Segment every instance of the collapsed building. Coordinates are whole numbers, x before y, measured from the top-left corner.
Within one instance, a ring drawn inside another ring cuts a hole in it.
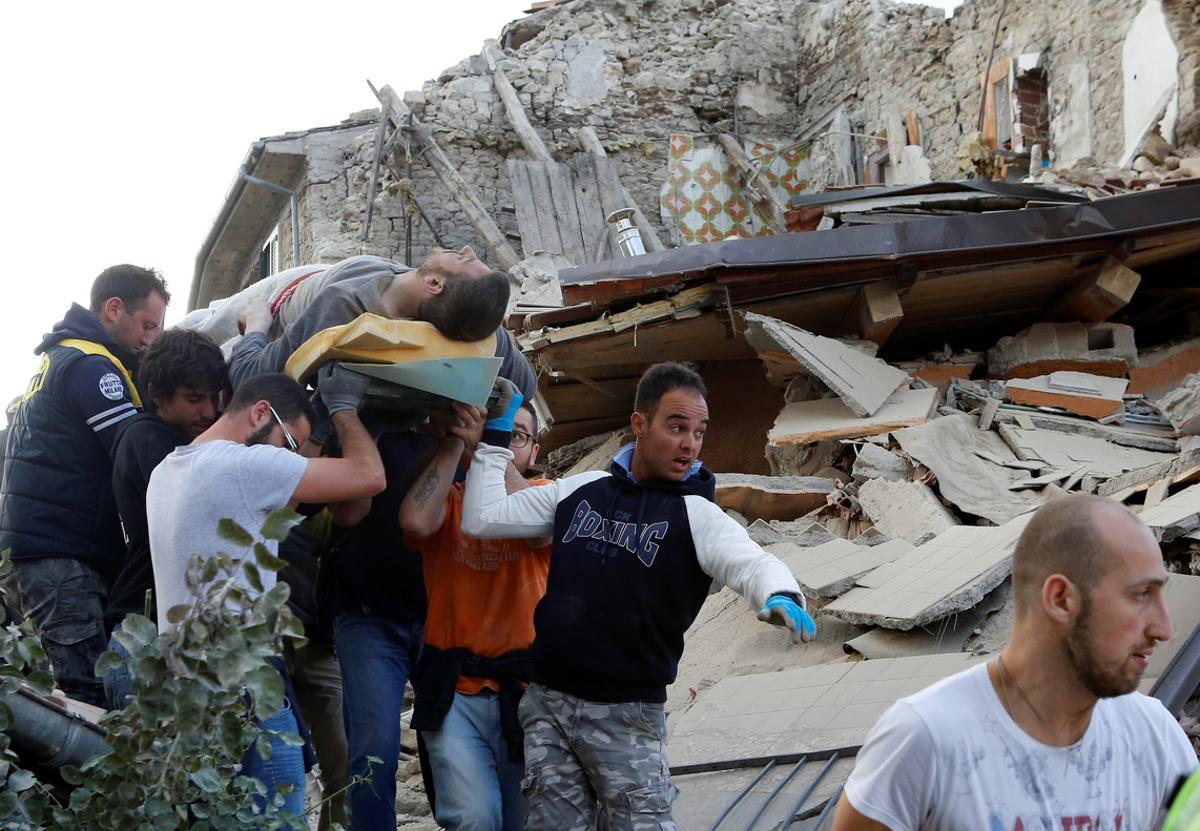
[[[262,139],[251,146],[199,255],[188,305],[202,307],[289,266],[373,253],[414,263],[432,246],[470,246],[513,277],[508,327],[539,373],[548,473],[558,475],[604,466],[623,439],[638,375],[661,359],[694,363],[707,383],[714,427],[702,455],[718,476],[718,501],[791,568],[820,616],[821,644],[788,650],[759,631],[728,590],[714,592],[695,626],[668,704],[682,828],[722,819],[765,829],[801,816],[818,825],[869,726],[892,701],[1004,645],[1010,552],[1030,509],[1065,492],[1100,493],[1135,507],[1165,546],[1176,637],[1157,652],[1146,679],[1191,694],[1200,660],[1189,637],[1200,614],[1200,196],[1200,6],[1178,0],[1110,0],[1062,4],[968,0],[947,20],[939,10],[881,0],[575,0],[551,4],[509,25],[496,40],[415,91],[373,90],[379,105],[340,124]]]

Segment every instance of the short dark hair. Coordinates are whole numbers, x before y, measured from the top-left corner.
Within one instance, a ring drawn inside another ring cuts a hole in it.
[[[503,319],[508,304],[510,287],[508,274],[494,270],[478,278],[440,269],[436,270],[446,278],[441,293],[421,300],[417,315],[418,319],[431,323],[446,337],[452,340],[470,342],[481,340],[496,331]]]
[[[235,413],[247,409],[260,400],[268,401],[282,420],[286,422],[294,423],[301,417],[306,418],[311,426],[315,423],[316,417],[308,396],[303,387],[287,375],[280,373],[267,373],[252,377],[242,382],[237,388],[227,408],[226,413]]]
[[[158,337],[150,346],[141,359],[138,374],[139,386],[152,402],[169,400],[180,387],[220,392],[227,383],[227,372],[224,358],[219,348],[208,336],[196,331],[181,329],[170,329]]]
[[[92,312],[99,312],[107,300],[113,297],[119,297],[127,309],[135,310],[154,292],[161,294],[165,302],[169,303],[170,296],[163,278],[157,271],[128,264],[121,264],[107,268],[96,277],[91,287],[90,308]]]
[[[644,372],[638,384],[635,397],[634,410],[651,417],[663,395],[672,390],[680,388],[693,390],[703,398],[707,398],[706,386],[698,373],[683,364],[672,362],[664,362],[652,366]]]
[[[533,435],[533,440],[536,441],[539,434],[539,422],[536,410],[529,400],[522,402],[519,409],[526,411],[530,416]]]

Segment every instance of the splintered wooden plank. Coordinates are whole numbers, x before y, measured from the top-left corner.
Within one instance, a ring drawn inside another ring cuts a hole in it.
[[[600,194],[600,200],[605,220],[613,212],[620,209],[630,207],[626,202],[620,181],[615,169],[608,159],[596,159],[596,173]],[[619,249],[617,245],[615,231],[608,225],[613,257],[620,257]]]
[[[561,253],[574,264],[582,264],[588,261],[582,235],[581,225],[575,199],[574,176],[569,166],[564,163],[545,163],[549,177],[549,182],[559,238],[563,248]]]
[[[531,188],[540,226],[542,239],[547,247],[545,252],[553,254],[565,254],[565,248],[559,234],[559,225],[551,192],[550,171],[545,163],[527,162]]]
[[[522,245],[523,256],[527,258],[533,256],[536,251],[545,251],[546,247],[542,239],[539,221],[531,187],[527,162],[519,160],[509,160],[507,166]]]
[[[608,232],[600,196],[600,188],[596,171],[596,157],[586,154],[577,154],[574,158],[576,167],[575,188],[575,197],[585,255],[583,262],[595,262],[606,257],[602,246],[607,246]]]

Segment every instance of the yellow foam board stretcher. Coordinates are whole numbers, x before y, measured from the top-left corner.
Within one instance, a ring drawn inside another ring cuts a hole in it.
[[[300,383],[313,379],[321,366],[330,361],[338,361],[388,365],[459,358],[491,358],[495,359],[496,342],[494,333],[483,340],[471,342],[456,341],[445,337],[432,324],[422,321],[391,319],[372,314],[364,314],[349,323],[319,331],[295,350],[285,365],[285,373]]]

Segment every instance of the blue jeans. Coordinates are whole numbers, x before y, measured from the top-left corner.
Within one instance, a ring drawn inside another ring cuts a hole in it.
[[[423,637],[423,624],[395,622],[357,611],[347,611],[339,615],[335,624],[335,644],[341,670],[343,690],[343,712],[349,749],[349,777],[369,776],[369,780],[349,787],[349,802],[352,831],[394,831],[396,824],[395,808],[396,778],[400,748],[400,725],[405,685],[417,664]],[[375,765],[367,759],[373,755],[383,762]]]
[[[453,703],[439,730],[421,732],[429,758],[436,796],[436,819],[443,827],[452,831],[522,831],[527,804],[520,790],[525,765],[509,761],[507,744],[501,733],[499,696],[489,689],[474,695],[455,694]]]
[[[132,691],[132,681],[129,663],[131,656],[114,636],[122,629],[122,624],[117,624],[113,631],[113,636],[109,638],[108,649],[118,654],[122,659],[122,663],[107,672],[102,678],[103,686],[108,710],[122,710],[127,706],[128,698]]]
[[[297,816],[303,816],[305,809],[304,802],[306,782],[303,751],[302,747],[289,745],[278,736],[271,736],[269,740],[271,749],[271,759],[263,759],[254,743],[242,760],[242,774],[259,779],[267,786],[268,798],[273,798],[276,788],[292,784],[292,790],[284,796],[284,808]],[[282,708],[268,719],[259,722],[259,726],[266,730],[297,735],[298,729],[296,718],[286,699]],[[255,797],[255,801],[260,811],[265,808],[266,798]]]

